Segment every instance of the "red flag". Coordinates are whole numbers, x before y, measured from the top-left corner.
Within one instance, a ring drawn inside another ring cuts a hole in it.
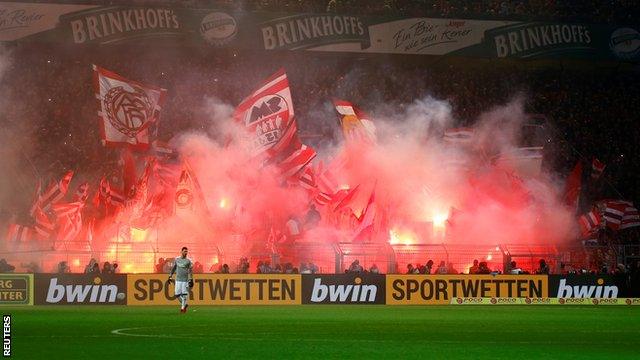
[[[11,223],[9,226],[6,238],[8,242],[17,242],[17,243],[30,241],[32,239],[34,231],[31,227],[14,223]]]
[[[252,144],[252,153],[257,155],[269,150],[284,139],[286,144],[280,144],[283,148],[287,146],[286,140],[292,138],[284,136],[294,120],[294,110],[288,81],[285,71],[283,68],[261,84],[259,88],[241,102],[234,114],[236,121],[244,125],[249,133]]]
[[[376,218],[377,212],[377,207],[375,201],[375,186],[371,193],[370,197],[362,218],[361,222],[356,229],[354,236],[354,240],[362,240],[366,239],[366,236],[372,233],[374,226],[374,222]]]
[[[88,199],[89,193],[89,184],[86,182],[80,185],[79,185],[74,196],[74,201],[79,201],[84,203]]]
[[[594,180],[599,178],[602,174],[605,169],[606,165],[594,157],[592,161],[592,169],[591,176]]]
[[[124,149],[121,154],[121,157],[123,165],[123,172],[124,196],[128,198],[134,196],[135,187],[138,177],[137,179],[136,163],[132,153],[129,149]]]
[[[582,164],[579,160],[571,173],[566,180],[565,191],[565,202],[569,207],[575,211],[577,211],[581,189],[582,169]]]
[[[159,114],[166,96],[166,90],[158,87],[141,83],[127,79],[115,73],[93,65],[94,73],[94,88],[98,104],[98,114],[101,126],[101,132],[103,143],[107,146],[127,146],[138,149],[148,149],[150,142],[150,126],[159,119]]]

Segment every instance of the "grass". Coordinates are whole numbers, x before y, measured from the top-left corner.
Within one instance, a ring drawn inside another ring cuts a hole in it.
[[[138,359],[151,358],[158,359],[181,358],[189,359],[246,358],[420,358],[510,359],[531,358],[575,359],[598,358],[636,358],[640,352],[640,307],[480,306],[360,306],[264,306],[194,307],[186,314],[178,314],[178,307],[42,306],[4,308],[3,313],[12,313],[12,349],[14,358],[45,359]]]

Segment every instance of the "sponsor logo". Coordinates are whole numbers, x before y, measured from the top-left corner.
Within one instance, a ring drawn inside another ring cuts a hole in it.
[[[233,39],[237,32],[237,24],[235,19],[231,16],[222,12],[213,12],[204,17],[201,22],[199,30],[202,37],[207,43],[218,46],[223,45]]]
[[[553,303],[551,298],[531,298],[527,297],[526,299],[525,297],[525,303],[529,305],[534,304],[534,305],[538,304],[542,304],[549,305]]]
[[[560,304],[565,304],[569,305],[576,304],[581,304],[583,305],[588,304],[586,305],[590,304],[590,303],[589,299],[585,298],[560,298],[559,301]]]
[[[61,22],[67,25],[71,32],[73,42],[77,44],[88,43],[112,43],[140,36],[174,36],[179,34],[182,27],[174,10],[166,8],[117,8],[109,7],[82,11],[61,17]]]
[[[294,275],[247,275],[241,274],[219,275],[196,275],[194,277],[194,287],[190,289],[189,296],[191,303],[195,305],[241,305],[260,304],[264,305],[277,304],[283,305],[292,304],[300,304],[300,275]],[[128,275],[128,305],[164,305],[177,304],[173,284],[167,284],[164,278],[149,274],[150,275]]]
[[[34,23],[44,18],[44,14],[29,10],[25,9],[0,9],[0,32],[5,31],[14,30],[18,28],[26,28],[30,26]]]
[[[618,298],[619,288],[615,285],[606,286],[603,278],[598,278],[596,281],[597,285],[574,285],[568,284],[567,278],[560,278],[557,290],[557,297],[562,298]]]
[[[303,276],[303,303],[308,304],[335,304],[339,303],[348,304],[383,304],[385,285],[383,275],[360,275],[344,274],[346,275],[324,276]]]
[[[621,28],[614,31],[611,35],[609,45],[612,52],[618,57],[622,59],[628,60],[637,58],[640,54],[640,33],[632,28]]]
[[[57,275],[36,274],[36,304],[48,305],[49,304],[113,304],[124,305],[126,301],[126,277],[123,275],[99,276],[91,275]]]
[[[577,52],[593,52],[595,50],[592,44],[592,36],[591,31],[587,26],[572,24],[553,24],[527,23],[503,27],[493,30],[486,31],[486,38],[490,40],[495,48],[495,55],[500,58],[507,57],[536,58],[570,50]]]
[[[546,276],[505,275],[501,276],[465,276],[451,275],[429,276],[393,275],[387,275],[387,304],[449,304],[453,298],[495,298],[496,304],[502,298],[546,297],[548,288]]]
[[[352,302],[375,302],[376,295],[378,290],[375,285],[361,285],[361,278],[356,277],[354,281],[354,285],[322,285],[322,279],[314,279],[314,283],[311,298],[311,302],[316,303],[323,302],[328,298],[330,302],[344,302],[348,300]]]
[[[0,275],[0,305],[28,305],[32,304],[33,280],[32,275],[4,275]]]
[[[369,46],[369,37],[368,30],[359,17],[331,15],[314,15],[305,14],[276,19],[262,24],[261,28],[264,50],[285,49],[296,50],[337,43],[359,42],[363,49]]]

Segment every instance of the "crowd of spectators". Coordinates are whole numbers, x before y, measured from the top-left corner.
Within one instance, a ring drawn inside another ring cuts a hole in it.
[[[99,275],[97,274],[110,275],[115,274],[120,272],[118,267],[118,263],[114,262],[112,263],[108,262],[104,262],[101,269],[99,262],[95,258],[91,258],[89,262],[85,267],[84,272],[86,274]]]
[[[313,55],[297,53],[237,53],[231,50],[217,50],[214,55],[193,48],[167,53],[165,49],[125,46],[121,47],[67,50],[44,44],[25,44],[9,50],[10,58],[2,80],[4,101],[11,103],[0,116],[3,126],[0,135],[11,154],[20,161],[8,164],[16,174],[14,187],[2,193],[1,215],[15,214],[17,208],[25,208],[31,199],[20,194],[31,193],[37,179],[51,179],[72,168],[80,179],[94,183],[104,174],[119,174],[118,153],[102,147],[95,115],[90,64],[95,63],[137,80],[165,87],[170,91],[159,123],[158,136],[166,141],[185,131],[204,131],[216,136],[208,101],[214,97],[227,104],[236,104],[262,80],[280,67],[286,67],[290,80],[300,134],[305,142],[319,149],[340,141],[334,113],[328,104],[335,97],[349,99],[371,113],[384,116],[386,111],[402,113],[409,104],[428,95],[449,102],[453,116],[462,126],[471,123],[483,112],[521,96],[529,113],[541,114],[551,122],[546,124],[550,142],[545,145],[547,166],[561,174],[567,174],[579,158],[587,162],[595,156],[607,165],[606,170],[597,186],[585,189],[593,199],[608,197],[633,200],[640,198],[635,175],[640,169],[633,145],[640,134],[635,122],[640,111],[638,73],[632,69],[607,67],[584,64],[568,67],[561,63],[543,66],[510,63],[486,65],[481,61],[460,63],[454,60],[426,66],[421,59],[398,57],[370,57]],[[119,176],[110,178],[118,186]]]

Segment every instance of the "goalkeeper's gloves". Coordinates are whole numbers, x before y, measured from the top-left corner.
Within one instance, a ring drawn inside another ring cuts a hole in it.
[[[192,280],[191,278],[188,282],[188,284],[189,288],[193,288],[194,284],[193,278]]]
[[[167,284],[169,284],[173,282],[173,280],[170,276],[167,280]]]

